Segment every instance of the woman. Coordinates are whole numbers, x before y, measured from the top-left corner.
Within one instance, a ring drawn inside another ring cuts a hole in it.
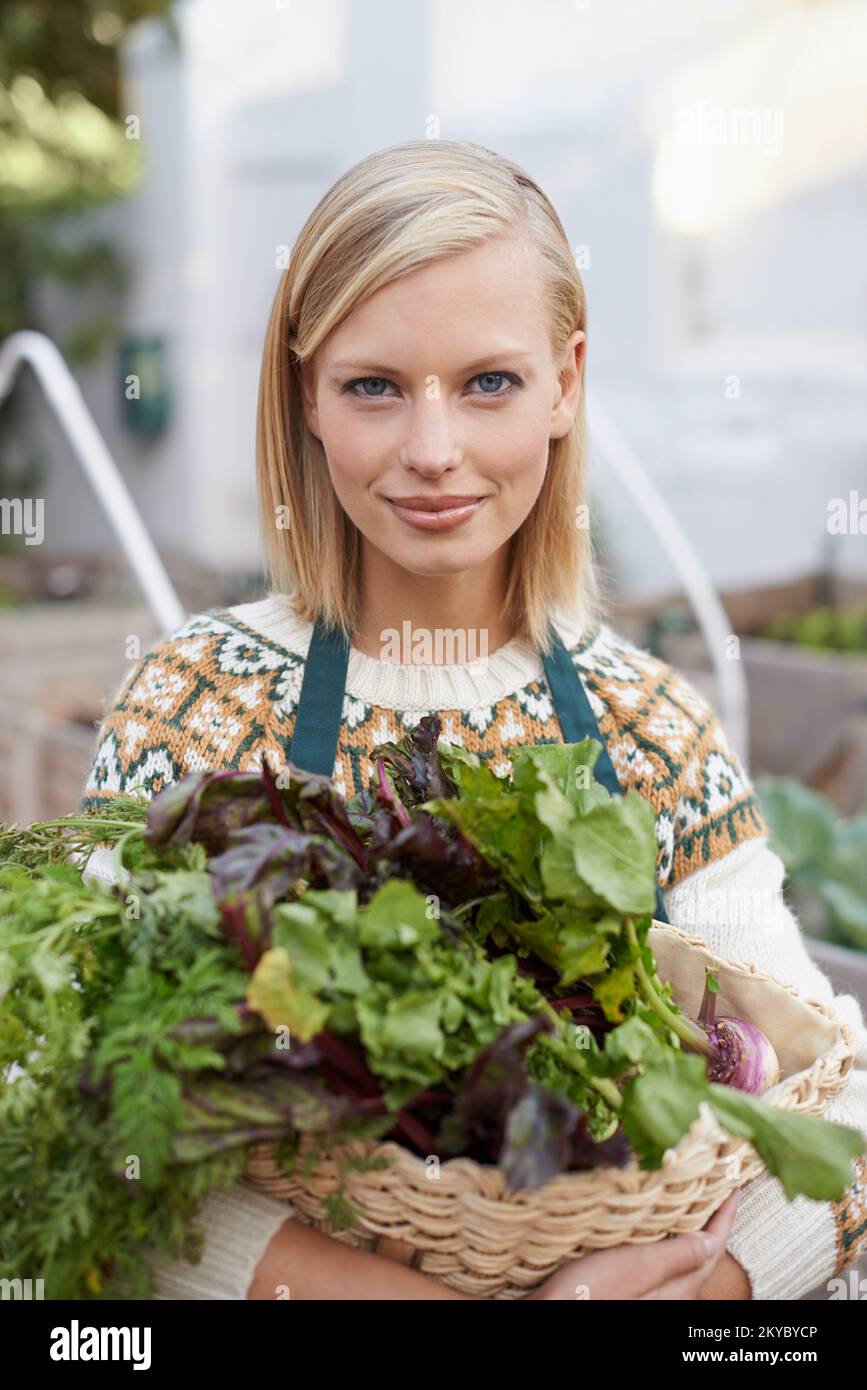
[[[258,766],[262,754],[329,774],[347,797],[366,783],[372,747],[401,735],[425,713],[441,712],[444,732],[507,773],[510,748],[592,734],[604,743],[599,765],[613,790],[636,787],[657,812],[659,916],[706,938],[715,954],[747,960],[830,1004],[857,1029],[860,1051],[850,1087],[828,1116],[867,1129],[867,1031],[855,1000],[838,996],[811,961],[781,895],[783,864],[768,848],[767,831],[755,794],[712,709],[682,678],[601,622],[586,521],[583,391],[586,318],[582,284],[561,223],[544,193],[521,169],[478,144],[419,140],[376,152],[340,178],[309,216],[278,289],[265,342],[258,411],[259,490],[273,592],[263,601],[196,617],[137,664],[104,724],[85,798],[90,804],[138,785],[150,794],[196,768]],[[705,1231],[717,1245],[708,1257],[700,1234],[598,1252],[564,1267],[540,1289],[540,1298],[573,1298],[580,1284],[595,1298],[796,1298],[854,1261],[866,1241],[864,1164],[844,1202],[787,1202],[776,1180],[757,1180],[717,1212]],[[205,1253],[201,1264],[156,1265],[160,1297],[273,1298],[288,1285],[291,1298],[454,1298],[460,1294],[376,1254],[354,1250],[287,1218],[287,1207],[240,1184],[204,1204]]]

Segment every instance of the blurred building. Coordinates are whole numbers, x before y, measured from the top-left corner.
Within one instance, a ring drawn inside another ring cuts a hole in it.
[[[867,39],[867,6],[860,0],[820,4],[751,0],[725,5],[672,0],[652,6],[503,0],[496,10],[450,0],[384,1],[374,12],[349,0],[326,0],[314,7],[276,0],[239,7],[228,0],[188,0],[178,5],[179,48],[158,24],[140,24],[125,54],[127,108],[139,119],[149,172],[138,194],[98,216],[133,257],[137,275],[123,327],[127,339],[157,345],[171,388],[171,422],[156,438],[138,438],[125,427],[120,397],[121,363],[107,362],[85,380],[95,410],[160,548],[220,569],[256,570],[258,555],[253,446],[257,372],[268,309],[287,252],[310,209],[337,175],[370,150],[407,138],[470,138],[523,163],[553,198],[578,256],[591,307],[588,380],[647,464],[722,589],[776,582],[822,567],[867,578],[867,549],[861,536],[827,537],[828,499],[867,486],[867,266],[862,255],[867,177],[867,94],[859,60]],[[599,474],[595,480],[608,546],[625,589],[640,596],[666,592],[673,579],[661,547],[647,545],[640,521]],[[105,526],[74,469],[59,463],[50,480],[47,512],[75,547],[101,544]]]

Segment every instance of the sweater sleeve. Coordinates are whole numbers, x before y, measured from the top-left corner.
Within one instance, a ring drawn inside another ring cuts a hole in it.
[[[184,662],[183,653],[189,645],[175,635],[154,646],[128,670],[107,705],[99,728],[93,761],[82,792],[82,806],[89,810],[104,809],[118,793],[136,793],[148,798],[196,767],[194,762],[185,768],[182,764],[183,745],[179,722],[175,716],[185,693],[191,662]]]
[[[153,1256],[148,1260],[155,1276],[153,1298],[157,1300],[245,1300],[257,1266],[273,1236],[285,1221],[295,1215],[290,1203],[274,1199],[241,1181],[228,1190],[211,1192],[204,1200],[196,1217],[196,1224],[202,1227],[204,1239],[201,1259],[196,1263],[179,1260],[168,1262]]]
[[[748,962],[797,988],[804,997],[821,1000],[855,1031],[856,1055],[845,1089],[826,1108],[824,1118],[862,1130],[867,1148],[867,1028],[859,1003],[851,994],[835,994],[829,979],[809,956],[798,924],[781,893],[785,871],[782,860],[769,847],[766,837],[752,839],[677,882],[664,898],[671,924],[705,939],[715,955]],[[867,1251],[867,1157],[863,1151],[852,1167],[853,1181],[839,1202],[821,1202],[799,1196],[789,1201],[778,1179],[765,1175],[744,1186],[727,1248],[748,1274],[754,1300],[796,1300],[847,1269]]]
[[[94,758],[81,798],[86,809],[105,808],[118,793],[134,793],[148,798],[190,773],[210,769],[257,766],[263,752],[278,766],[286,754],[280,737],[292,735],[287,703],[283,699],[296,682],[297,672],[291,657],[252,641],[214,613],[199,614],[149,650],[129,669],[108,708],[98,733]]]

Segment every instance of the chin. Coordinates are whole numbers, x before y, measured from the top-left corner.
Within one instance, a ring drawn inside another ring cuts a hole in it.
[[[488,559],[491,552],[485,551],[468,555],[466,551],[449,565],[441,559],[431,558],[430,563],[426,563],[416,554],[400,554],[394,551],[390,557],[402,569],[417,576],[432,579],[442,579],[476,569]]]

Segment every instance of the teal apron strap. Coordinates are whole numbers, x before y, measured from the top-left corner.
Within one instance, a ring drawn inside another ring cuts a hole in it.
[[[598,740],[602,747],[594,768],[594,775],[612,795],[622,794],[623,790],[618,778],[577,669],[562,640],[552,624],[551,633],[553,646],[550,654],[542,656],[545,673],[565,743],[579,742],[588,737]],[[657,883],[655,919],[664,923],[668,922],[661,886]]]
[[[306,659],[294,730],[290,744],[289,759],[302,770],[332,778],[337,752],[346,684],[350,644],[337,629],[326,629],[321,620],[317,619]]]

